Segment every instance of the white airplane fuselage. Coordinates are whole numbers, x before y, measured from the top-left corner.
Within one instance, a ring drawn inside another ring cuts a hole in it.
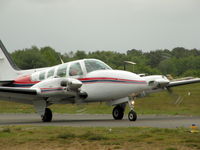
[[[81,60],[67,63],[52,67],[42,69],[29,75],[21,75],[14,81],[13,85],[16,87],[27,87],[40,89],[41,95],[45,96],[52,95],[56,95],[57,98],[60,97],[63,99],[66,92],[60,83],[64,79],[76,79],[82,83],[80,90],[87,93],[87,98],[83,102],[89,102],[106,101],[118,99],[129,96],[131,94],[137,92],[141,92],[148,89],[147,82],[138,75],[127,71],[117,70],[113,70],[108,66],[102,62],[98,60],[94,59],[85,59],[85,60]],[[107,69],[103,70],[95,70],[87,73],[85,62],[87,60],[97,62],[107,66]],[[80,64],[81,75],[70,75],[70,69],[73,64]],[[60,67],[67,65],[64,77],[57,77]],[[55,70],[52,76],[48,77],[48,74],[51,70]],[[42,74],[44,74],[43,80],[39,79]],[[66,102],[67,104],[67,99]]]

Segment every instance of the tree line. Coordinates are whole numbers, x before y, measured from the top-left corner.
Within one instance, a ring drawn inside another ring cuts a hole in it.
[[[61,63],[60,58],[65,62],[86,58],[94,58],[102,60],[114,69],[120,69],[120,70],[124,69],[124,61],[132,61],[136,63],[134,66],[126,64],[126,70],[130,71],[134,71],[136,73],[144,73],[149,75],[154,74],[161,74],[165,75],[170,74],[176,77],[189,76],[200,77],[200,50],[196,49],[186,49],[182,47],[177,47],[171,50],[166,49],[162,50],[156,50],[148,52],[144,52],[141,50],[132,49],[127,51],[126,53],[122,53],[111,51],[103,51],[87,52],[79,50],[75,52],[67,52],[63,54],[59,53],[54,49],[50,47],[45,47],[39,48],[35,46],[31,46],[33,47],[27,49],[19,50],[14,51],[11,55],[18,67],[22,69],[28,69],[44,67],[56,65]]]

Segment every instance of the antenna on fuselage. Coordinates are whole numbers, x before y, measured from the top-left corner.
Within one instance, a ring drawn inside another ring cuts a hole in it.
[[[59,57],[62,65],[63,63],[64,65],[64,62],[61,57],[60,55]]]
[[[124,61],[124,70],[126,70],[126,64],[130,64],[133,65],[133,73],[134,71],[134,65],[137,63],[130,61]]]

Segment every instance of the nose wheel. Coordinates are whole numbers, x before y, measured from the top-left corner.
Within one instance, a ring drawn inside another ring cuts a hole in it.
[[[128,115],[129,122],[130,121],[136,121],[137,119],[137,113],[135,111],[131,110]]]

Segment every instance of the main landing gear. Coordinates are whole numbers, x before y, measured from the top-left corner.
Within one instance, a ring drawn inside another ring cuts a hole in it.
[[[123,118],[124,114],[125,107],[122,106],[122,105],[118,105],[114,107],[112,114],[114,119],[117,120],[121,120]]]
[[[51,122],[52,120],[52,113],[51,109],[47,108],[45,109],[45,113],[42,117],[41,115],[42,119],[42,121],[45,122]]]
[[[121,105],[116,105],[113,109],[113,110],[112,114],[114,119],[117,120],[122,120],[124,115],[125,107],[127,105],[123,104],[119,104]],[[134,110],[134,101],[132,100],[133,101],[129,101],[128,103],[131,110],[130,111],[128,114],[128,117],[129,121],[136,121],[137,119],[137,114]]]

